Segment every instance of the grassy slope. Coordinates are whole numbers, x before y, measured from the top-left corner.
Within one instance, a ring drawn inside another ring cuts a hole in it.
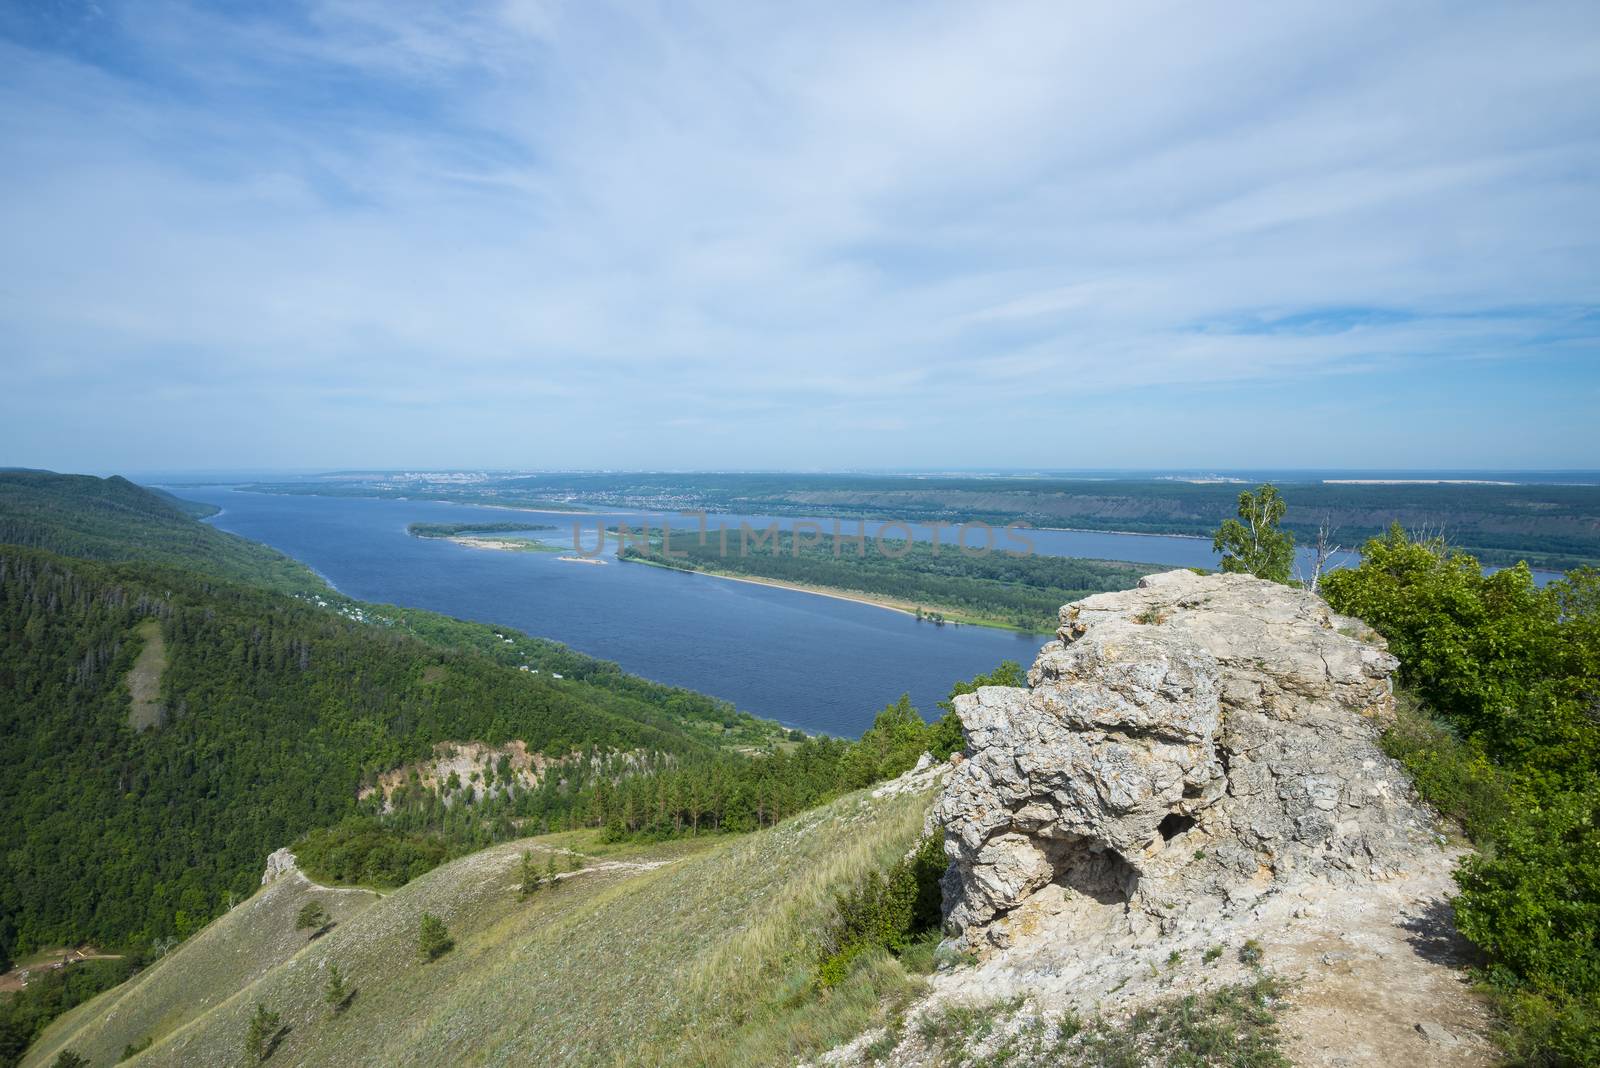
[[[281,1014],[288,1029],[273,1061],[311,1065],[692,1063],[731,1064],[788,1063],[845,1039],[872,1020],[884,988],[906,980],[884,973],[899,966],[878,961],[857,977],[875,988],[836,991],[825,999],[804,993],[817,931],[826,923],[835,891],[903,854],[920,836],[928,795],[876,798],[858,793],[754,835],[671,844],[617,860],[662,859],[670,862],[651,871],[602,866],[562,880],[524,903],[515,892],[521,850],[559,844],[562,836],[497,846],[442,867],[376,902],[293,954],[293,916],[307,891],[275,885],[226,916],[144,975],[56,1022],[23,1063],[44,1066],[66,1047],[99,1064],[112,1062],[125,1044],[155,1033],[159,1041],[130,1065],[228,1064],[240,1060],[248,1016],[258,1000]],[[417,923],[425,910],[445,919],[457,948],[430,965],[416,961]],[[346,1012],[332,1017],[321,999],[327,961],[336,961],[357,993]]]
[[[201,507],[138,486],[118,476],[102,479],[91,476],[13,470],[0,472],[0,542],[47,550],[58,555],[105,561],[143,561],[187,568],[213,577],[240,581],[284,592],[323,590],[327,586],[308,568],[284,554],[196,521],[193,513]]]
[[[297,955],[308,943],[307,932],[296,928],[296,917],[302,905],[313,898],[323,903],[336,922],[335,932],[377,900],[377,895],[363,891],[313,892],[312,884],[300,878],[282,878],[251,897],[177,949],[125,983],[80,1006],[55,1021],[30,1050],[24,1063],[51,1063],[66,1044],[97,1066],[113,1064],[125,1046],[150,1038],[163,1039]]]

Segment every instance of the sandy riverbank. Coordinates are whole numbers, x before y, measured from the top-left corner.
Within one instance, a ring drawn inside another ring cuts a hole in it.
[[[782,589],[872,606],[913,616],[917,615],[919,609],[925,614],[932,612],[944,615],[943,624],[953,626],[979,626],[1002,630],[1017,631],[1021,629],[1001,623],[967,618],[953,617],[950,611],[896,599],[830,587],[822,587],[699,569],[674,568],[652,561],[629,557],[624,562],[640,564],[728,581],[747,583]]]

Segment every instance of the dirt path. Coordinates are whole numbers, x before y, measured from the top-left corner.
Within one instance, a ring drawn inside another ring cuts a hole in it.
[[[42,958],[37,953],[28,964],[21,964],[4,973],[0,973],[0,992],[8,993],[24,989],[29,981],[44,973],[61,969],[86,960],[111,959],[121,959],[122,955],[102,953],[87,944],[70,950],[53,952],[47,957]]]
[[[1405,1065],[1409,1068],[1494,1064],[1500,1061],[1488,1036],[1493,1025],[1487,1006],[1471,992],[1465,968],[1474,962],[1473,948],[1455,930],[1443,885],[1436,896],[1422,896],[1393,911],[1374,909],[1363,915],[1338,915],[1294,944],[1279,970],[1296,983],[1284,1024],[1289,1058],[1299,1066]]]
[[[1249,982],[1264,972],[1283,981],[1289,993],[1280,1020],[1285,1055],[1300,1068],[1489,1066],[1498,1063],[1489,1009],[1470,989],[1471,946],[1455,931],[1447,899],[1455,889],[1450,874],[1459,855],[1442,850],[1409,874],[1387,881],[1341,887],[1318,879],[1288,884],[1246,911],[1184,923],[1170,933],[1128,934],[1118,906],[1104,907],[1084,898],[1025,906],[1014,944],[973,966],[935,975],[929,996],[909,1014],[912,1020],[945,1004],[991,1005],[1022,997],[1033,1013],[1058,1014],[1067,1010],[1116,1018],[1163,999]],[[838,1064],[865,1064],[859,1040],[829,1059]],[[911,1039],[896,1064],[927,1064]],[[1260,947],[1259,965],[1241,961],[1239,950],[1248,940]]]

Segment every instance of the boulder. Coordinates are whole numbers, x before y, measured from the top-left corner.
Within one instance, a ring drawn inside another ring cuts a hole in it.
[[[1146,577],[1135,590],[1099,595],[1063,607],[1057,639],[1043,646],[1028,676],[1029,688],[985,687],[955,700],[966,738],[965,759],[954,763],[935,810],[951,865],[944,884],[947,930],[965,942],[1048,885],[1163,920],[1194,908],[1236,907],[1267,892],[1291,871],[1343,880],[1385,879],[1432,844],[1428,816],[1411,802],[1408,779],[1376,742],[1394,712],[1390,676],[1397,664],[1377,635],[1358,621],[1337,615],[1313,593],[1248,577],[1175,571]]]

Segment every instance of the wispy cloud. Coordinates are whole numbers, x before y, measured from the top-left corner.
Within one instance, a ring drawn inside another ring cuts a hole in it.
[[[1576,398],[1594,396],[1600,299],[1598,13],[1592,4],[1119,5],[1115,10],[1044,3],[892,6],[508,2],[490,6],[321,0],[242,11],[176,0],[20,7],[0,16],[0,129],[10,161],[0,172],[0,355],[9,385],[0,404],[0,461],[100,467],[115,442],[133,467],[183,462],[202,433],[215,463],[646,465],[1069,464],[1036,452],[1076,428],[1143,426],[1147,432],[1083,463],[1255,462],[1291,428],[1354,419],[1340,439],[1302,437],[1274,462],[1592,463],[1600,439]],[[1443,366],[1451,405],[1524,435],[1514,450],[1437,420],[1397,455],[1369,409],[1328,405],[1322,391],[1422,391]],[[1517,380],[1567,383],[1538,410],[1505,411]],[[1265,404],[1286,409],[1281,422],[1253,416]]]

